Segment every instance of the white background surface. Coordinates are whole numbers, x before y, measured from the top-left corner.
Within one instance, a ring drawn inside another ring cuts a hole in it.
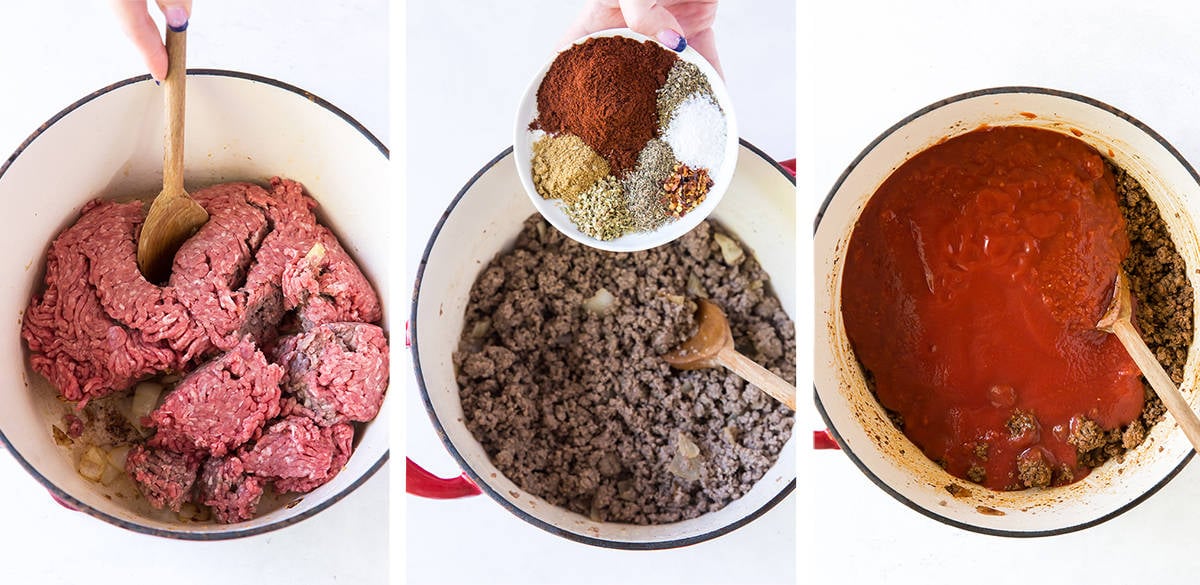
[[[451,199],[479,168],[511,144],[516,108],[529,80],[554,53],[560,39],[583,2],[554,0],[499,2],[413,0],[407,5],[408,105],[407,283],[411,283],[428,237]],[[486,496],[454,501],[430,501],[407,495],[407,574],[410,583],[771,583],[794,582],[795,515],[797,499],[794,495],[751,524],[714,541],[672,551],[630,552],[594,548],[559,538],[523,522]],[[725,2],[716,19],[717,45],[743,138],[780,160],[794,157],[795,7],[793,1]],[[407,454],[444,478],[459,473],[455,463],[435,434],[415,387],[406,395]]]
[[[215,543],[173,541],[135,534],[58,506],[9,454],[0,449],[0,513],[5,529],[0,535],[0,583],[131,583],[169,580],[174,583],[384,583],[388,577],[387,542],[388,466],[332,508],[289,528],[260,536]],[[287,0],[245,2],[197,0],[189,32],[189,66],[242,70],[278,79],[311,91],[348,112],[388,144],[387,4],[384,0],[306,2],[303,11]],[[105,1],[92,0],[64,2],[5,2],[0,17],[0,156],[6,157],[43,122],[85,94],[116,81],[145,73],[141,59],[124,39]],[[1,391],[15,391],[11,383]]]
[[[1004,85],[1036,85],[1081,93],[1117,107],[1159,132],[1194,165],[1200,162],[1200,38],[1194,32],[1200,16],[1192,3],[1091,1],[978,3],[924,0],[920,2],[810,3],[801,30],[801,51],[817,57],[801,66],[801,79],[812,77],[814,114],[801,113],[801,133],[815,137],[810,217],[846,166],[879,134],[920,107],[965,91]],[[1194,463],[1157,494],[1125,515],[1083,532],[1057,537],[1021,540],[982,536],[945,526],[912,511],[877,488],[847,458],[834,450],[805,454],[800,463],[814,479],[810,522],[814,529],[807,561],[815,570],[806,583],[867,583],[885,575],[888,583],[997,582],[1034,581],[1045,583],[1191,583],[1200,567],[1193,527],[1200,524],[1200,467]],[[798,429],[820,426],[815,410],[802,411]]]

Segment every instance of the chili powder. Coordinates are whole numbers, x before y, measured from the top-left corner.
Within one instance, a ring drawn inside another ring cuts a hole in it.
[[[559,54],[544,77],[537,94],[538,118],[529,126],[552,134],[567,133],[575,134],[607,161],[614,175],[620,177],[635,166],[638,155],[648,141],[658,136],[657,90],[664,85],[677,56],[649,41],[641,42],[623,37],[603,37],[590,39]]]

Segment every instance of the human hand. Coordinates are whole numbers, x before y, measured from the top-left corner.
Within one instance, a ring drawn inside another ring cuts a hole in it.
[[[149,14],[146,0],[110,0],[114,11],[120,20],[126,36],[131,40],[142,55],[150,74],[158,82],[166,77],[168,66],[167,54],[161,35]],[[178,33],[186,30],[191,10],[191,0],[155,0],[165,17],[167,26]]]
[[[717,0],[587,0],[585,7],[575,22],[569,29],[564,44],[569,43],[580,37],[606,29],[627,27],[639,33],[656,39],[669,48],[680,52],[689,44],[708,60],[720,74],[721,70],[715,45],[715,37],[711,27],[716,15]]]

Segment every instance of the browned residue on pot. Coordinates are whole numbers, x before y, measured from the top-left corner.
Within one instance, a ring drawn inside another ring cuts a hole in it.
[[[951,494],[954,498],[963,498],[970,497],[972,494],[971,490],[965,487],[955,483],[952,483],[945,486],[945,490]]]
[[[1003,516],[1007,514],[1002,511],[986,506],[978,505],[980,506],[976,506],[976,510],[981,514],[992,516]]]

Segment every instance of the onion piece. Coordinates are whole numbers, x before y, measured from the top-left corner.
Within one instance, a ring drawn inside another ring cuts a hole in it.
[[[114,466],[110,464],[106,464],[99,480],[104,485],[110,485],[123,474],[123,469]]]
[[[482,339],[487,336],[491,328],[491,320],[485,317],[475,322],[470,333],[469,337],[473,339]]]
[[[158,405],[158,402],[163,390],[163,385],[155,382],[143,382],[136,385],[131,410],[131,422],[138,426],[142,426],[142,418],[149,416]]]
[[[108,464],[107,458],[104,452],[94,446],[89,446],[81,457],[77,466],[77,472],[86,479],[93,481],[100,481]]]
[[[606,288],[600,288],[594,295],[583,302],[583,307],[589,312],[595,314],[603,314],[607,312],[615,302],[615,298]]]
[[[127,445],[123,445],[114,448],[108,452],[108,459],[111,465],[119,469],[123,470],[125,467],[127,456],[131,449],[131,447]]]
[[[732,266],[740,262],[744,256],[744,252],[740,246],[731,238],[721,233],[714,233],[714,238],[720,247],[723,259],[727,265]]]

